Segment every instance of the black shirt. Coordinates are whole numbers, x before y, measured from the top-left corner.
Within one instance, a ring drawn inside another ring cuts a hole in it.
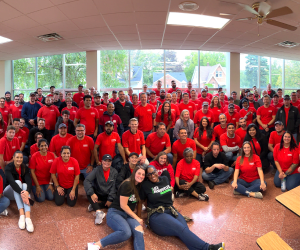
[[[223,152],[219,152],[217,158],[214,157],[212,152],[209,152],[206,156],[205,154],[204,163],[204,170],[209,167],[210,167],[215,164],[225,164],[223,165],[228,166],[228,162],[227,158]],[[219,172],[221,169],[216,168],[211,172],[215,174]]]
[[[140,193],[140,199],[143,200],[147,199],[147,206],[150,208],[157,208],[160,206],[168,207],[173,205],[172,198],[172,193],[170,184],[168,178],[165,176],[159,176],[159,182],[154,183],[148,180],[142,183],[142,185]]]
[[[131,188],[130,183],[129,181],[125,181],[119,188],[117,193],[117,197],[113,200],[113,202],[110,207],[110,208],[114,208],[123,211],[123,210],[120,206],[120,196],[122,196],[129,197],[128,202],[129,203],[127,203],[131,210],[134,211],[136,207],[137,203],[134,192],[133,191]]]

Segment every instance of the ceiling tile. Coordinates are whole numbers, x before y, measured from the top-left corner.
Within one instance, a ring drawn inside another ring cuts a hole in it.
[[[124,40],[122,41],[128,40],[132,41],[135,40],[139,40],[139,36],[136,32],[135,34],[115,34],[115,36],[116,36],[118,40]]]
[[[4,23],[0,23],[0,35],[4,35],[3,34],[15,31],[15,30],[10,27],[7,27],[9,26],[2,24]]]
[[[84,17],[82,18],[72,19],[73,22],[81,29],[87,29],[101,27],[107,26],[106,25],[101,15],[97,15],[95,16]]]
[[[166,23],[167,13],[168,12],[135,12],[136,20],[137,24],[147,24],[147,25],[151,24],[155,25],[158,24],[162,24]]]
[[[38,36],[48,34],[53,32],[47,28],[43,26],[39,26],[37,27],[36,27],[28,29],[23,30],[23,32],[27,34],[35,37]]]
[[[123,47],[123,45],[128,46],[134,46],[137,45],[135,46],[140,46],[140,41],[139,40],[135,40],[131,41],[125,40],[121,41],[119,40],[120,43]]]
[[[192,30],[191,34],[198,34],[208,36],[212,36],[218,32],[219,30],[220,29],[216,29],[204,28],[196,27]]]
[[[101,48],[101,46],[96,43],[79,43],[81,44],[77,44],[77,46],[84,49],[85,48],[94,48],[92,49],[97,48]]]
[[[165,28],[165,26],[163,25],[138,25],[138,31],[141,33],[155,33],[164,32]]]
[[[111,31],[115,34],[121,34],[128,33],[133,34],[131,33],[136,33],[137,31],[136,25],[123,25],[125,26],[121,25],[123,26],[113,26],[109,27]]]
[[[178,45],[179,46],[183,44],[183,39],[182,41],[170,40],[163,40],[163,45]]]
[[[128,50],[136,50],[141,49],[143,48],[139,45],[131,46],[126,46],[122,45],[123,49]]]
[[[0,3],[0,22],[14,18],[22,15],[22,13],[16,10],[7,4],[2,1]]]
[[[153,40],[144,40],[140,41],[142,42],[142,45],[148,45],[146,44],[156,45],[160,45],[162,41],[161,39],[159,40],[160,39],[155,39]]]
[[[109,2],[106,0],[94,0],[94,1],[97,6],[99,10],[102,14],[117,13],[132,12],[134,11],[133,6],[131,0],[121,0],[123,1],[117,0],[109,0]]]
[[[122,50],[122,47],[120,45],[116,45],[114,46],[101,46],[102,48],[102,50]]]
[[[79,29],[73,22],[69,20],[65,20],[65,21],[58,22],[45,25],[48,28],[52,31],[54,32],[67,31],[73,30],[77,30]]]
[[[110,42],[106,41],[101,42],[97,43],[101,45],[101,47],[106,46],[112,47],[116,46],[120,46],[120,44],[116,41],[108,41]]]
[[[164,39],[171,40],[177,40],[181,41],[185,40],[188,36],[187,34],[181,34],[169,33],[165,33],[164,35]]]
[[[108,27],[98,27],[100,28],[84,29],[84,31],[87,35],[92,36],[101,35],[112,34],[110,30],[109,31]]]
[[[156,11],[154,12],[163,11],[168,11],[169,5],[170,0],[150,0],[152,1],[146,0],[132,0],[132,1],[134,8],[135,11]]]
[[[115,36],[111,34],[106,34],[108,35],[102,35],[94,36],[90,37],[94,40],[92,41],[99,42],[101,43],[102,42],[112,41],[116,41],[116,40]]]
[[[17,32],[13,32],[7,33],[6,32],[5,37],[10,39],[13,40],[17,40],[24,39],[30,37],[30,36],[22,32],[18,31]]]
[[[90,16],[94,15],[98,15],[99,13],[98,9],[92,0],[78,0],[80,1],[69,2],[71,3],[62,4],[57,6],[68,18],[72,19],[77,18]]]
[[[76,30],[78,31],[63,31],[58,33],[64,38],[67,39],[69,39],[81,37],[86,37],[88,36],[85,32],[81,30]]]
[[[28,14],[28,16],[37,22],[44,25],[44,24],[55,23],[61,21],[67,20],[67,17],[56,7],[52,7],[50,8],[49,8],[32,13]]]
[[[189,41],[207,41],[211,36],[194,35],[193,35],[191,33],[187,38],[186,40]]]
[[[233,44],[234,45],[245,46],[251,43],[251,41],[236,39],[233,40],[227,44],[229,45]]]
[[[78,37],[80,38],[76,38],[68,39],[69,42],[75,44],[86,43],[90,43],[95,42],[89,37]]]
[[[48,0],[25,0],[27,1],[21,0],[6,0],[8,4],[16,9],[21,12],[25,14],[26,14],[51,7],[55,6]]]
[[[53,4],[57,5],[70,2],[77,1],[79,0],[50,0]]]
[[[30,17],[25,16],[22,16],[18,17],[8,20],[4,22],[3,23],[8,26],[16,30],[21,30],[30,28],[34,27],[39,26],[39,23],[36,22],[29,18]]]
[[[148,40],[159,39],[161,40],[163,36],[163,33],[139,33],[140,38],[143,40]]]
[[[208,42],[218,43],[222,43],[224,44],[228,43],[234,39],[232,38],[226,38],[215,35],[216,36],[211,37]]]
[[[183,34],[187,34],[193,31],[194,27],[184,26],[167,25],[166,26],[166,33],[173,33],[177,34],[179,33]]]
[[[135,25],[136,21],[135,20],[135,16],[133,12],[131,13],[123,13],[109,14],[103,15],[103,17],[107,23],[109,27],[112,26],[130,25]]]
[[[219,43],[214,43],[208,42],[203,45],[205,47],[218,48],[223,46],[225,44]]]

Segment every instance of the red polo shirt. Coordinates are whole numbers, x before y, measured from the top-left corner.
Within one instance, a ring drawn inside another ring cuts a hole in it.
[[[200,110],[196,112],[195,116],[194,121],[195,124],[199,125],[201,120],[203,117],[207,117],[211,125],[214,121],[214,116],[212,112],[213,111],[208,110],[206,114],[203,113],[202,109],[200,109]]]
[[[128,149],[131,153],[134,152],[138,154],[140,154],[142,153],[141,148],[142,145],[145,145],[144,135],[143,135],[142,131],[139,130],[138,129],[136,134],[134,134],[129,130],[128,130],[122,134],[122,144],[124,148],[128,148]]]
[[[40,108],[37,114],[37,117],[46,119],[45,120],[45,125],[46,129],[51,130],[55,130],[56,120],[60,115],[59,111],[55,105],[51,105],[50,107],[44,106]]]
[[[244,157],[243,163],[242,164],[240,163],[241,157],[241,156],[238,157],[236,161],[236,164],[235,169],[239,169],[240,171],[240,173],[239,178],[249,183],[257,179],[259,179],[259,176],[257,168],[262,167],[261,161],[258,155],[253,154],[252,158],[253,159],[249,160],[249,157]]]
[[[190,100],[191,103],[192,101],[195,105],[196,110],[202,109],[202,103],[200,106],[200,102],[197,98],[196,100]]]
[[[108,136],[105,132],[102,133],[98,135],[98,136],[95,144],[99,146],[99,159],[101,162],[103,155],[107,154],[111,155],[112,158],[114,158],[116,154],[115,151],[115,147],[117,143],[121,143],[118,133],[114,132],[112,132],[112,134]]]
[[[278,135],[277,131],[272,131],[269,138],[269,144],[273,145],[273,147],[281,142],[281,141],[283,134],[282,135]]]
[[[210,108],[209,106],[209,110],[213,113],[214,117],[214,122],[219,122],[219,115],[222,113],[224,113],[222,106],[221,108],[216,107]]]
[[[238,114],[240,113],[234,112],[232,116],[228,113],[230,112],[226,112],[225,114],[227,119],[227,123],[233,123],[235,126],[237,122],[239,122],[240,115]]]
[[[223,134],[227,132],[227,126],[224,128],[222,128],[220,124],[216,126],[215,126],[213,130],[214,130],[214,133],[215,137],[219,139],[220,141],[220,136]]]
[[[239,136],[241,139],[243,143],[245,137],[247,133],[247,129],[245,130],[244,131],[241,127],[239,128],[235,131],[235,134]]]
[[[13,153],[14,155],[15,151],[20,150],[19,141],[15,136],[12,141],[9,141],[6,136],[0,139],[0,154],[4,155],[3,156],[3,160],[6,161],[10,161],[13,157]]]
[[[61,147],[67,145],[67,140],[74,136],[72,135],[67,133],[65,137],[62,137],[58,134],[54,136],[51,140],[49,148],[49,151],[55,153],[58,158],[61,154]],[[72,151],[71,152],[72,154]]]
[[[145,146],[149,149],[151,153],[155,156],[166,148],[171,146],[169,135],[166,132],[162,138],[158,137],[157,132],[154,132],[149,135],[148,136],[146,140]]]
[[[236,135],[232,138],[229,138],[227,135],[227,133],[225,133],[220,136],[220,145],[223,146],[233,147],[237,146],[241,147],[243,142],[242,142],[241,138],[237,135],[235,134]]]
[[[114,114],[111,116],[110,116],[106,114],[102,115],[99,119],[99,125],[103,126],[104,129],[104,127],[106,122],[108,121],[112,121],[114,124],[114,129],[113,131],[117,133],[118,133],[118,128],[122,122],[122,121],[118,115]]]
[[[208,97],[203,98],[200,93],[200,98],[198,95],[199,105],[202,107],[203,102],[208,102],[209,106],[211,102],[211,99]]]
[[[11,111],[10,107],[6,106],[3,107],[5,108],[1,108],[0,106],[0,111],[2,115],[4,122],[8,123],[8,118],[10,113],[11,115]]]
[[[280,149],[280,144],[277,144],[274,148],[273,155],[274,157],[274,161],[276,161],[279,163],[281,168],[283,172],[285,172],[289,169],[292,164],[299,164],[299,152],[298,148],[291,150],[288,148],[282,147],[284,148]],[[294,174],[298,173],[298,169],[296,168],[292,174]]]
[[[166,125],[167,128],[168,126],[170,121],[168,120],[169,116],[168,118],[169,115],[168,114],[164,114],[164,118],[162,121],[161,116],[161,111],[159,111],[156,116],[156,119],[155,119],[157,123],[162,122]],[[175,117],[174,113],[171,113],[171,120],[172,124],[170,128],[174,128],[175,124]]]
[[[194,178],[195,176],[199,176],[200,174],[200,164],[197,160],[193,159],[191,163],[189,164],[184,160],[186,159],[183,159],[178,162],[176,169],[175,177],[177,177],[182,180],[184,180],[188,182],[191,182]]]
[[[13,107],[14,102],[15,103],[12,99],[11,101],[7,102],[9,101],[5,101],[5,107],[6,105],[9,109],[12,105]]]
[[[277,111],[284,105],[281,103],[276,104],[278,105],[271,104],[271,106],[275,108],[275,112],[277,113]],[[299,107],[299,106],[298,105],[298,107]],[[299,110],[299,109],[298,108],[298,110]]]
[[[26,133],[22,130],[20,128],[19,131],[15,133],[15,139],[16,137],[19,141],[19,146],[20,148],[23,142],[26,143],[27,139]]]
[[[190,119],[192,119],[193,121],[194,117],[194,112],[196,109],[195,103],[194,103],[190,101],[189,102],[188,104],[184,104],[183,102],[178,105],[178,106],[180,113],[185,109],[189,110],[190,115]]]
[[[71,109],[66,108],[68,107],[63,108],[61,112],[65,110],[68,110],[70,112],[70,116],[69,119],[73,121],[75,120],[76,114],[78,110],[78,108],[74,106],[72,106]]]
[[[180,140],[180,139],[175,141],[173,144],[172,148],[172,152],[173,154],[177,154],[177,161],[183,159],[183,152],[185,148],[189,147],[193,149],[194,152],[196,149],[196,145],[195,141],[189,138],[187,138],[187,140],[185,144],[182,144]]]
[[[199,127],[197,127],[194,133],[193,139],[194,138],[196,138],[200,144],[204,146],[205,147],[206,147],[212,142],[210,141],[215,141],[215,136],[213,132],[212,137],[213,138],[208,138],[207,136],[207,132],[208,131],[204,130],[202,135],[200,139],[199,138]],[[203,153],[203,149],[199,147],[196,145],[197,152],[198,154],[202,154]],[[210,149],[208,152],[211,151]]]
[[[13,120],[15,118],[21,118],[21,114],[22,108],[24,106],[20,105],[17,107],[15,105],[11,105],[13,106],[10,106],[10,108]]]
[[[99,115],[98,110],[92,107],[89,109],[87,109],[83,107],[78,110],[76,114],[76,119],[79,119],[81,124],[84,124],[86,128],[86,135],[90,135],[94,134],[96,126],[96,119],[100,120],[99,119]]]
[[[75,93],[73,96],[73,101],[77,103],[77,104],[79,108],[80,103],[83,99],[84,95],[84,93]]]
[[[152,105],[156,111],[157,103],[157,98],[153,103],[150,99],[148,104]],[[160,104],[160,106],[161,106],[161,105]]]
[[[153,128],[153,115],[156,112],[153,106],[149,104],[146,104],[146,106],[139,105],[135,110],[134,115],[134,117],[137,117],[139,121],[138,129],[142,131],[142,132],[151,131]]]
[[[257,109],[257,115],[260,115],[261,122],[264,124],[268,124],[272,119],[272,116],[275,116],[276,114],[275,108],[272,106],[270,106],[267,108],[263,106],[262,106]],[[271,127],[269,128],[274,127],[274,123],[268,127]],[[259,129],[263,129],[261,125],[259,125]]]

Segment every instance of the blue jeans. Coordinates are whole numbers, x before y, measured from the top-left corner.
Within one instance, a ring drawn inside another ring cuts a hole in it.
[[[148,131],[143,131],[145,142],[146,140],[148,136],[148,135],[152,133],[152,130]]]
[[[233,154],[233,152],[227,152],[226,154],[225,152],[226,158],[227,156],[228,161],[232,161],[232,162],[236,161],[237,157],[237,154]]]
[[[0,198],[0,213],[2,213],[10,204],[10,200],[6,197],[4,196]]]
[[[238,179],[237,182],[238,187],[237,187],[236,191],[243,195],[248,196],[249,198],[249,193],[252,192],[257,192],[261,191],[260,187],[261,183],[260,179],[257,179],[251,182],[246,182],[246,181],[242,179]],[[267,185],[266,181],[265,184]]]
[[[87,167],[84,169],[80,170],[80,173],[83,174],[84,178],[85,179],[89,174],[90,173],[86,173]]]
[[[54,199],[54,195],[50,189],[47,190],[47,189],[49,186],[49,184],[44,184],[46,185],[40,185],[40,186],[42,190],[40,197],[37,197],[36,192],[36,186],[32,186],[32,191],[34,195],[34,197],[37,202],[41,202],[45,201],[46,198],[47,200],[52,201]]]
[[[24,204],[20,194],[14,191],[10,185],[8,185],[4,190],[3,192],[4,196],[8,198],[10,200],[15,200],[18,208],[18,210],[23,209],[26,211],[24,212],[30,212],[30,205]],[[25,183],[20,183],[22,182],[18,180],[14,181],[17,183],[22,190],[27,190],[27,184]],[[30,193],[29,196],[30,198]]]
[[[6,186],[6,177],[3,170],[2,170],[0,166],[0,176],[2,177],[3,183],[3,188],[7,187]]]
[[[268,155],[268,159],[271,164],[273,167],[274,168],[276,169],[275,160],[274,162],[273,152],[269,152]]]
[[[188,249],[193,250],[208,250],[209,244],[200,239],[197,235],[190,231],[185,220],[179,212],[177,218],[174,217],[169,209],[168,209],[161,213],[157,213],[152,214],[149,221],[150,227],[154,233],[160,236],[175,236],[179,238],[186,245]]]
[[[197,152],[196,156],[196,160],[199,162],[202,169],[204,168],[204,164],[202,154],[198,154]]]
[[[205,170],[203,171],[202,176],[203,180],[209,181],[213,181],[216,185],[223,183],[231,176],[234,171],[234,169],[230,167],[228,171],[224,171],[222,168],[218,173],[206,173]]]
[[[300,185],[300,174],[298,173],[296,174],[288,175],[286,178],[286,186],[287,190],[290,190]],[[276,187],[281,187],[281,179],[277,176],[279,176],[279,171],[277,170],[274,177],[274,183]]]
[[[133,234],[133,242],[135,250],[141,250],[145,249],[144,242],[143,232],[136,230],[136,227],[140,226],[139,222],[131,217],[125,212],[114,208],[109,208],[107,214],[107,225],[114,230],[114,232],[100,240],[102,246],[104,247],[108,245],[117,244],[125,241],[129,239]]]

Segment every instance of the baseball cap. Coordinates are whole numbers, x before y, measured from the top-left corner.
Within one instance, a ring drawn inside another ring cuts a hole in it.
[[[227,100],[233,100],[233,97],[231,96],[227,98],[229,99]]]
[[[165,90],[163,89],[161,89],[160,92],[165,92]]]
[[[60,128],[58,129],[65,127],[63,128],[67,128],[67,127],[65,123],[61,123],[58,128]]]
[[[94,98],[99,97],[101,97],[100,93],[95,93],[94,96]]]
[[[106,120],[105,125],[109,124],[113,126],[114,126],[114,123],[111,121],[107,121]]]
[[[79,89],[79,87],[83,87],[82,83],[81,85],[80,83],[78,86]]]
[[[290,100],[290,96],[289,95],[285,95],[283,99],[286,100]]]
[[[283,122],[281,121],[277,121],[274,123],[276,127],[277,124],[282,125],[283,125]]]
[[[242,104],[246,102],[248,103],[249,101],[247,99],[243,99],[242,102]]]
[[[128,157],[129,158],[134,155],[138,157],[140,156],[136,153],[135,152],[131,152]]]
[[[206,92],[208,91],[204,88],[200,91],[202,92]]]
[[[228,108],[234,108],[234,103],[233,105],[232,103],[228,105]]]
[[[278,94],[274,94],[273,97],[279,97],[279,95]]]
[[[150,94],[156,94],[156,92],[152,90],[151,89]]]
[[[102,157],[102,160],[106,161],[104,160],[108,160],[112,161],[112,158],[110,154],[106,154]]]
[[[209,103],[207,102],[203,102],[202,106],[206,106],[204,105],[209,106]]]
[[[253,95],[253,93],[252,92],[248,92],[247,96]]]
[[[108,95],[108,92],[104,92],[103,95],[107,95],[106,94]]]
[[[117,93],[117,91],[115,90],[113,90],[112,93]]]
[[[11,94],[8,90],[7,92],[6,90],[5,95],[7,94]]]
[[[36,95],[33,91],[32,93],[31,91],[30,96],[36,96]]]

